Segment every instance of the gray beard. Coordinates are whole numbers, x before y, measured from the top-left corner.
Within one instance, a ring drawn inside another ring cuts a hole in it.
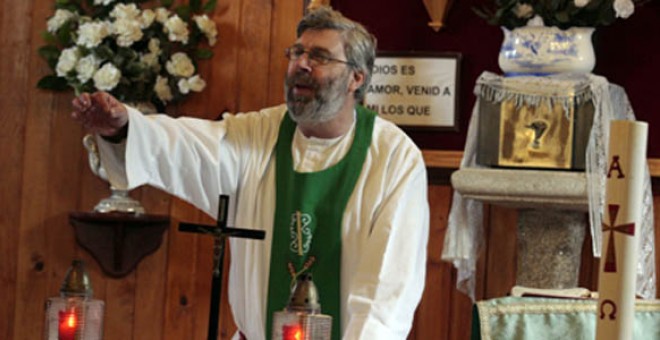
[[[350,73],[346,72],[336,78],[329,79],[325,84],[316,83],[308,74],[302,73],[296,73],[291,77],[287,76],[285,82],[285,93],[289,117],[298,124],[314,124],[326,122],[336,117],[343,105],[347,94],[348,84],[346,75]],[[296,97],[293,93],[293,89],[296,81],[302,81],[311,86],[314,90],[314,94],[313,98],[300,96]]]

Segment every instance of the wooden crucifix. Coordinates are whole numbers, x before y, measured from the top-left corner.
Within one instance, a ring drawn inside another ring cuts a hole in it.
[[[217,221],[217,226],[210,226],[188,223],[179,223],[179,231],[207,234],[214,236],[212,285],[208,333],[208,340],[217,340],[219,313],[221,301],[222,276],[223,272],[224,248],[226,238],[233,237],[264,240],[265,236],[265,231],[227,227],[227,218],[229,202],[229,196],[220,194],[219,201]]]

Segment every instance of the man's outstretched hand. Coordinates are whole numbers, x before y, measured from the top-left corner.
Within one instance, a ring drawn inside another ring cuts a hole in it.
[[[105,92],[96,92],[92,94],[86,93],[81,94],[72,101],[73,111],[71,115],[73,119],[81,123],[86,130],[91,133],[96,133],[102,136],[109,137],[114,137],[119,135],[124,132],[128,122],[128,113],[126,107],[119,101],[111,95]]]

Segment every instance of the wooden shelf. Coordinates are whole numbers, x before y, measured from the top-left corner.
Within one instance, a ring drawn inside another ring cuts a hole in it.
[[[170,218],[166,216],[143,214],[80,212],[70,212],[69,217],[69,222],[73,226],[78,244],[90,253],[107,275],[118,278],[125,276],[131,272],[143,258],[157,250],[161,245],[163,232],[169,228]]]

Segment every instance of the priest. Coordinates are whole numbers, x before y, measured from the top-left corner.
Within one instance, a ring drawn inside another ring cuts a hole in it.
[[[292,284],[303,273],[311,273],[318,288],[323,313],[333,316],[332,339],[406,339],[424,287],[429,221],[426,168],[420,151],[398,127],[359,105],[369,82],[375,57],[376,40],[363,26],[325,6],[306,14],[297,27],[297,40],[285,51],[289,61],[285,82],[286,104],[243,114],[225,114],[220,122],[188,118],[174,119],[164,115],[144,115],[103,92],[81,95],[74,99],[72,117],[97,136],[103,166],[114,187],[134,188],[146,184],[162,189],[193,204],[211,216],[217,212],[219,193],[231,196],[230,215],[235,226],[266,230],[266,241],[235,239],[230,240],[231,258],[228,292],[232,313],[239,330],[234,339],[270,339],[273,313],[286,307]]]

